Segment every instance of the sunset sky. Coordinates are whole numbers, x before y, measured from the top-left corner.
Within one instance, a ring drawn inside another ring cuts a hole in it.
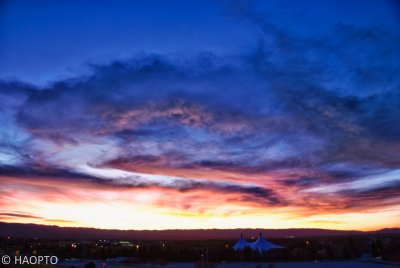
[[[123,229],[271,228],[316,228],[373,230],[388,227],[400,227],[400,5],[397,1],[315,1],[232,1],[182,0],[160,1],[16,1],[0,1],[0,221],[7,222]]]

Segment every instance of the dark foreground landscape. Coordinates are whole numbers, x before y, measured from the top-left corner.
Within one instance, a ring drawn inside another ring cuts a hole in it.
[[[274,267],[272,263],[277,267],[379,267],[384,263],[386,267],[395,266],[400,260],[400,234],[398,229],[387,229],[374,232],[338,231],[317,229],[243,230],[176,230],[154,231],[124,231],[81,228],[67,228],[27,224],[14,224],[0,223],[0,247],[3,254],[17,254],[25,256],[38,255],[58,256],[60,265],[67,267],[101,267],[105,266],[116,267],[223,267]],[[247,248],[241,251],[234,251],[233,247],[242,231],[249,241],[254,241],[259,231],[263,232],[264,236],[273,243],[283,246],[283,249],[274,249],[262,254]]]

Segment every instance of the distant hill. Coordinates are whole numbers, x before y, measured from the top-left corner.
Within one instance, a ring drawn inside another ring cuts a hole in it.
[[[323,236],[338,236],[364,234],[367,232],[355,231],[348,231],[321,229],[209,229],[187,230],[114,230],[87,228],[62,227],[54,226],[30,224],[8,223],[0,222],[0,236],[5,236],[29,238],[63,238],[86,239],[121,239],[156,240],[160,239],[167,240],[211,239],[237,239],[242,232],[246,238],[257,237],[259,232],[262,232],[265,237],[282,237],[291,236],[300,237]],[[382,233],[380,234],[395,233],[400,234],[400,229],[393,228],[380,230],[370,233]]]
[[[383,229],[375,231],[375,233],[384,234],[400,234],[400,228],[386,228],[384,229]]]

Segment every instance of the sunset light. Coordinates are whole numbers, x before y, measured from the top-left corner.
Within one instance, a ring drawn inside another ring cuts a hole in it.
[[[44,1],[43,5],[20,1],[1,2],[0,125],[0,222],[109,229],[162,230],[168,229],[305,228],[370,231],[400,226],[400,46],[398,5],[390,1],[371,1],[367,4],[338,4],[334,2],[285,5],[280,1],[157,1],[100,1],[93,5],[71,1]]]

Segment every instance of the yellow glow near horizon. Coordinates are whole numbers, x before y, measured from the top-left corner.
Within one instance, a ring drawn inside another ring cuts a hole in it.
[[[235,201],[235,195],[231,194],[222,195],[203,190],[188,192],[180,192],[175,190],[155,189],[107,189],[79,182],[70,189],[64,185],[48,184],[44,181],[38,181],[23,182],[4,195],[1,200],[2,208],[1,221],[8,222],[31,223],[72,227],[90,227],[106,229],[201,229],[216,228],[220,229],[235,228],[320,228],[344,230],[374,230],[386,227],[394,227],[400,220],[400,205],[387,206],[383,209],[372,209],[360,211],[326,211],[313,214],[309,211],[304,214],[304,208],[297,208],[293,206],[279,207],[267,207],[240,200]],[[25,216],[18,217],[18,213]]]

